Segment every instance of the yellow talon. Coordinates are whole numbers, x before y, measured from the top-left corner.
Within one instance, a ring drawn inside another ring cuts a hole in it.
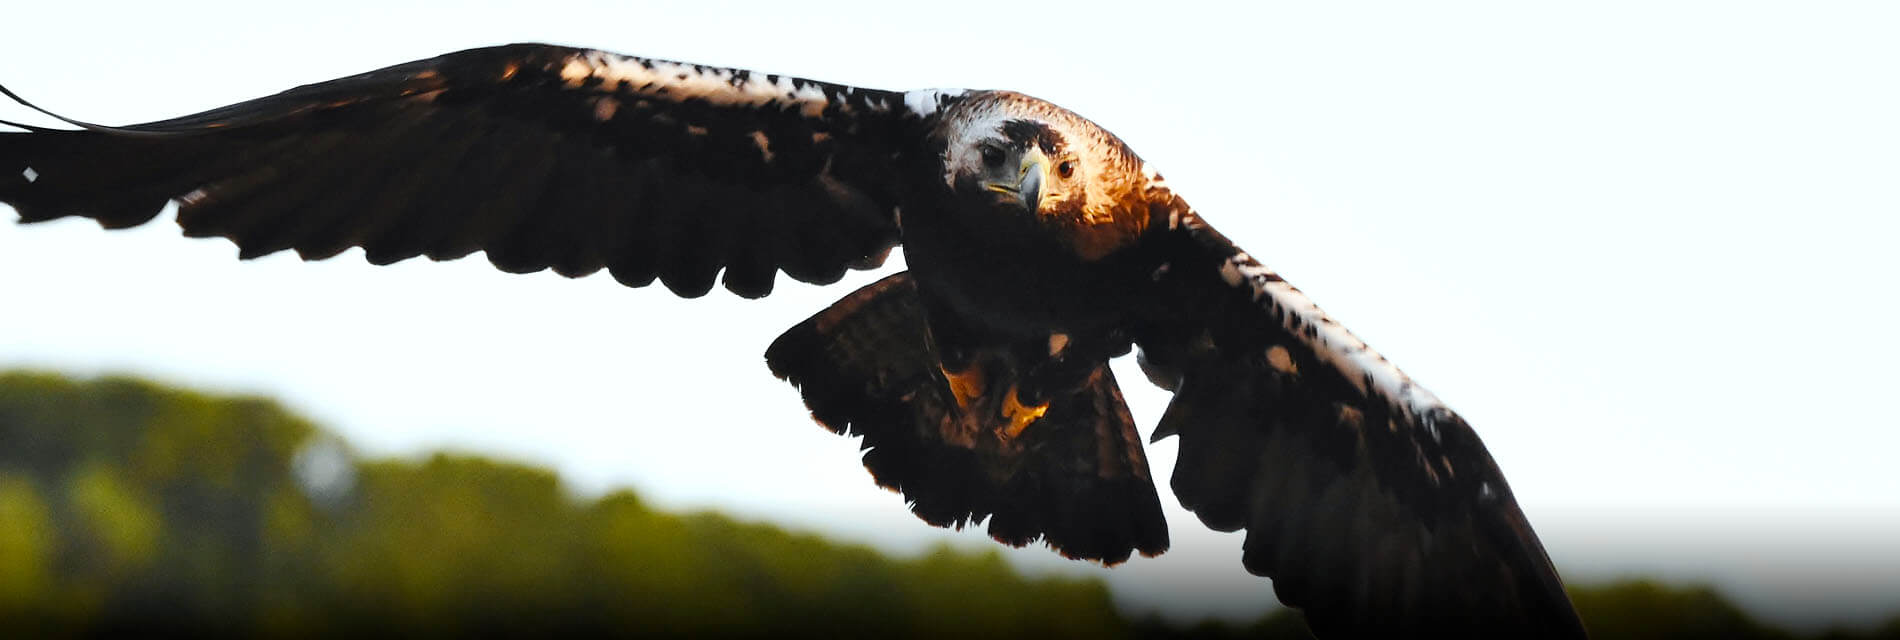
[[[1010,440],[1015,438],[1031,424],[1046,414],[1049,406],[1048,402],[1032,407],[1021,404],[1018,397],[1018,391],[1013,387],[1005,401],[1002,414],[1011,421],[1003,430],[1002,435],[1004,440]]]
[[[967,408],[971,400],[982,394],[985,380],[981,367],[974,364],[962,373],[953,373],[946,369],[939,367],[948,382],[959,408]]]

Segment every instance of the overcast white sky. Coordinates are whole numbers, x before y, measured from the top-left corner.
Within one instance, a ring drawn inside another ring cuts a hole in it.
[[[1047,3],[677,3],[418,3],[386,1],[275,5],[266,2],[42,3],[10,7],[0,30],[0,83],[67,116],[111,124],[156,120],[450,50],[515,41],[545,41],[886,88],[1013,88],[1066,105],[1121,135],[1223,232],[1281,273],[1469,419],[1492,450],[1560,568],[1574,581],[1643,573],[1712,581],[1777,622],[1863,621],[1900,610],[1900,420],[1893,412],[1900,168],[1900,7],[1889,3],[1620,2],[1561,7],[1517,2],[1233,7],[1178,3],[1063,8]],[[722,291],[691,302],[608,279],[501,275],[479,259],[370,268],[357,252],[309,264],[287,254],[241,264],[225,240],[185,240],[168,221],[110,234],[85,221],[0,227],[0,366],[135,373],[189,385],[279,396],[373,454],[409,454],[448,446],[555,466],[585,494],[628,485],[668,506],[716,508],[908,552],[945,538],[968,548],[994,546],[978,531],[940,532],[915,519],[860,468],[856,444],[810,424],[794,390],[771,377],[760,354],[778,332],[894,266],[821,289],[788,280],[767,300],[746,302]],[[1251,618],[1273,602],[1268,584],[1239,570],[1239,536],[1209,533],[1167,497],[1175,550],[1110,571],[1061,560],[1043,548],[1009,553],[1031,570],[1103,575],[1134,608]],[[1136,418],[1151,427],[1168,397],[1124,372]],[[1174,443],[1152,446],[1157,475],[1172,468]]]

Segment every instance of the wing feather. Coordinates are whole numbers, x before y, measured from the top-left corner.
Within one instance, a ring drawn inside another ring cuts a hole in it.
[[[0,135],[0,198],[29,222],[79,214],[119,228],[149,221],[169,201],[180,202],[179,221],[189,236],[227,236],[247,259],[291,248],[307,259],[322,259],[359,246],[376,265],[417,257],[453,259],[481,250],[503,271],[528,272],[550,268],[573,277],[608,267],[622,283],[641,287],[657,278],[681,296],[703,295],[723,269],[727,288],[751,298],[768,294],[778,270],[809,282],[834,282],[847,268],[875,266],[897,242],[895,158],[919,148],[924,128],[956,94],[892,92],[548,45],[520,44],[458,52],[311,85],[189,116],[126,127],[81,126],[68,132],[35,128]]]
[[[987,522],[987,532],[997,540],[1017,547],[1042,539],[1064,556],[1116,564],[1138,552],[1152,556],[1168,549],[1168,533],[1138,433],[1110,369],[1101,363],[1078,389],[1050,399],[1050,413],[1015,441],[1003,442],[993,434],[1001,419],[999,392],[1014,382],[1012,370],[992,369],[989,392],[959,409],[937,367],[926,333],[924,308],[908,271],[863,288],[781,335],[766,352],[774,374],[798,386],[815,420],[835,433],[862,436],[863,462],[879,485],[901,492],[915,514],[935,526],[956,527]]]
[[[1413,636],[1581,637],[1584,632],[1559,579],[1491,456],[1465,421],[1311,303],[1303,294],[1229,242],[1176,199],[1175,225],[1160,232],[1168,264],[1157,276],[1154,320],[1137,334],[1144,369],[1157,384],[1176,391],[1155,436],[1179,435],[1179,455],[1171,484],[1182,504],[1216,530],[1247,529],[1242,562],[1250,572],[1272,578],[1281,601],[1302,609],[1320,637]]]

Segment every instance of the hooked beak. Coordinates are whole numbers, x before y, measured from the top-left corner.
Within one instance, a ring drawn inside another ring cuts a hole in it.
[[[1039,210],[1043,186],[1046,181],[1050,165],[1048,158],[1040,149],[1032,147],[1022,155],[1017,179],[1015,184],[999,182],[985,184],[985,188],[995,192],[1015,196],[1026,209],[1033,212]]]
[[[1040,149],[1032,147],[1024,153],[1019,169],[1019,189],[1025,208],[1032,212],[1039,211],[1042,191],[1050,164],[1047,158]]]

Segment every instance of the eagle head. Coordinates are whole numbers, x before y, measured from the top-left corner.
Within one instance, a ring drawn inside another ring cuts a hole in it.
[[[1054,231],[1085,259],[1093,259],[1133,241],[1148,221],[1147,199],[1157,178],[1118,137],[1079,115],[1041,99],[1008,91],[983,92],[950,107],[935,132],[944,142],[944,182],[954,193],[1021,213]]]

